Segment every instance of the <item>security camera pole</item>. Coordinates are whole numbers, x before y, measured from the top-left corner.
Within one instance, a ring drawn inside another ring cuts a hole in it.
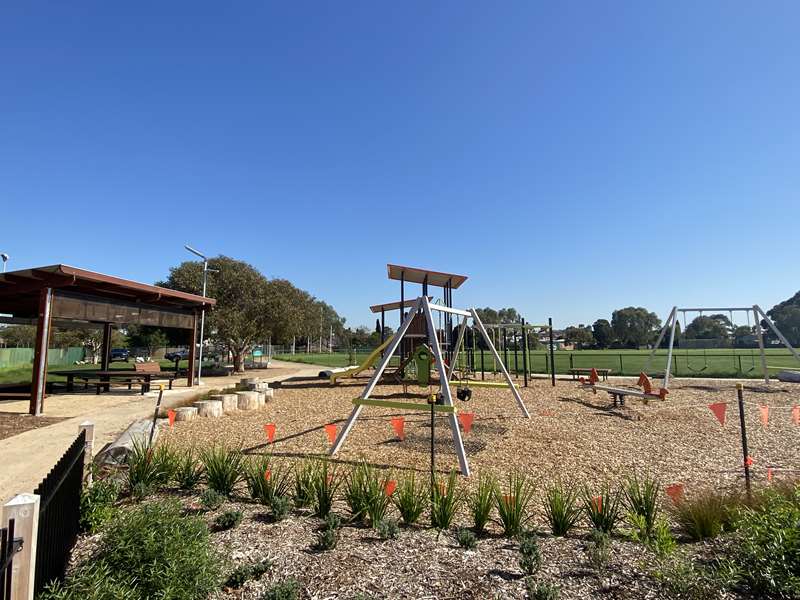
[[[204,319],[205,317],[205,303],[201,311],[201,319],[199,343],[200,345],[198,359],[197,381],[197,385],[202,385],[201,377],[203,354]],[[199,257],[203,260],[203,274],[202,295],[205,299],[207,286],[208,259],[205,255],[188,245],[184,245],[185,249],[190,252]],[[193,369],[193,365],[190,365],[190,369]]]

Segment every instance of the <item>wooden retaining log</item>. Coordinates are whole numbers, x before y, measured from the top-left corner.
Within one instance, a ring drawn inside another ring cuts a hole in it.
[[[259,402],[259,393],[251,391],[240,391],[235,393],[238,399],[238,410],[253,410],[258,408],[262,405]]]
[[[219,400],[205,400],[201,401],[198,401],[194,403],[198,410],[198,416],[203,417],[221,417],[223,414],[223,403]]]

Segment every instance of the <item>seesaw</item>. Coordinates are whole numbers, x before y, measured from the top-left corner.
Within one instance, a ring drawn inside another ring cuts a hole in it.
[[[579,379],[581,389],[591,389],[594,394],[598,391],[605,391],[613,398],[614,406],[620,405],[625,406],[625,396],[630,396],[640,398],[645,403],[650,399],[658,399],[665,400],[666,396],[669,392],[666,388],[660,388],[657,393],[653,389],[652,384],[649,378],[644,372],[641,373],[636,385],[642,388],[641,390],[635,388],[625,387],[614,387],[602,385],[596,385],[600,378],[596,369],[592,368],[590,372],[588,380],[582,376]]]

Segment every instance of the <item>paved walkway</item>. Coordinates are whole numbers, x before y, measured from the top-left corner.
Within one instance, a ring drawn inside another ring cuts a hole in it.
[[[30,430],[0,441],[0,504],[18,493],[32,492],[77,436],[80,423],[91,420],[95,425],[95,453],[112,441],[134,421],[152,416],[158,392],[152,391],[143,396],[126,391],[118,390],[108,394],[97,395],[93,392],[78,394],[59,394],[45,398],[44,415],[66,419],[52,425]],[[203,385],[192,388],[181,387],[178,381],[174,390],[165,390],[162,405],[166,407],[184,404],[210,390],[234,386],[240,376],[203,378]],[[247,371],[247,377],[259,377],[268,382],[278,381],[292,377],[315,376],[326,367],[273,360],[269,369]],[[28,401],[2,403],[2,411],[28,413]]]

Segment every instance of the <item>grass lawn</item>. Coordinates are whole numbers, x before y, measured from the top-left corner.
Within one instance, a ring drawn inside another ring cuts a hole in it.
[[[741,349],[689,350],[676,349],[673,354],[672,376],[689,377],[734,377],[763,378],[763,373],[758,350]],[[650,350],[587,350],[583,351],[555,351],[556,373],[568,373],[570,368],[610,368],[613,375],[636,375],[644,369]],[[347,352],[326,353],[279,354],[274,357],[280,360],[323,365],[333,367],[343,367],[349,365],[349,357]],[[785,349],[766,349],[767,366],[791,368],[800,368],[800,363]],[[536,373],[550,372],[550,363],[548,353],[544,351],[530,351],[529,356],[529,371]],[[510,351],[506,354],[501,352],[509,372],[523,374],[523,353]],[[659,350],[648,369],[651,374],[662,373],[666,365],[666,350]],[[497,369],[490,351],[483,351],[483,369],[489,373]],[[481,372],[481,351],[475,351],[475,371]],[[356,363],[362,362],[369,354],[368,350],[356,352]],[[465,355],[461,354],[459,361],[463,365]],[[778,371],[770,370],[773,375]]]
[[[32,376],[32,364],[27,364],[8,368],[0,369],[0,384],[30,384]],[[85,365],[52,365],[48,367],[48,372],[72,370],[76,371],[89,370],[97,370],[101,365],[87,364]],[[132,362],[114,362],[110,364],[110,369],[133,370],[135,364]],[[167,371],[174,370],[174,362],[163,360],[159,362],[162,370]],[[48,376],[48,382],[55,382],[66,381],[66,377],[49,373]],[[188,361],[181,361],[180,366],[183,370],[188,367]]]

